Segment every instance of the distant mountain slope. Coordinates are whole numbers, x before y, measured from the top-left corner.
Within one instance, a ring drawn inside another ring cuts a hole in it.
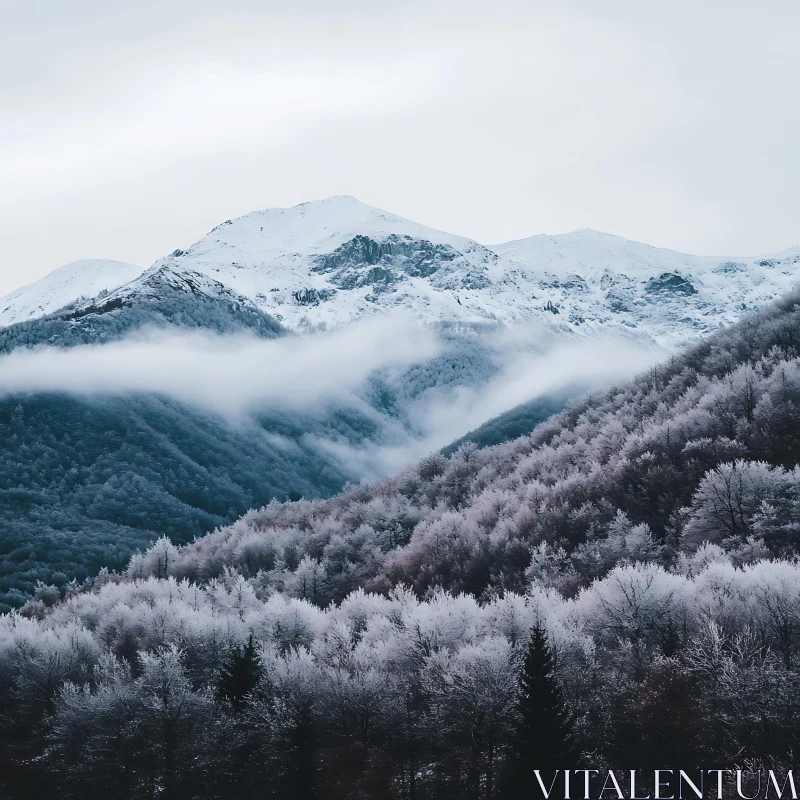
[[[439,231],[343,196],[282,208],[263,209],[222,223],[187,249],[178,249],[155,263],[154,269],[166,269],[174,276],[204,274],[296,331],[343,325],[379,311],[404,311],[427,321],[461,324],[506,325],[530,321],[559,333],[595,336],[605,333],[625,333],[670,347],[680,347],[737,320],[744,313],[783,294],[800,279],[800,247],[761,257],[704,257],[688,255],[585,229],[554,236],[537,236],[488,247],[467,238]],[[49,314],[81,297],[89,297],[133,280],[129,292],[136,292],[139,268],[107,262],[76,262],[7,297],[0,325]]]
[[[759,258],[695,257],[585,229],[558,236],[539,236],[489,247],[459,236],[444,233],[363,204],[351,197],[335,197],[290,208],[261,210],[221,224],[187,250],[178,250],[158,263],[202,272],[236,289],[291,328],[340,325],[380,310],[404,310],[427,320],[499,324],[533,320],[556,331],[593,335],[603,332],[629,331],[668,346],[681,346],[738,319],[742,313],[779,296],[800,279],[800,248]]]
[[[497,373],[496,354],[478,334],[452,336],[438,357],[406,368],[380,370],[370,375],[360,391],[338,402],[321,402],[311,410],[271,406],[232,420],[153,394],[89,396],[42,392],[0,397],[0,609],[21,605],[39,580],[60,585],[74,577],[81,579],[104,566],[121,568],[135,551],[163,534],[179,544],[190,541],[273,499],[328,496],[376,469],[382,474],[381,447],[416,453],[427,431],[417,429],[415,408],[424,406],[433,394],[486,383]],[[109,342],[144,325],[200,326],[217,332],[250,331],[268,339],[283,333],[276,322],[230,290],[200,274],[176,273],[160,266],[94,304],[82,301],[45,318],[0,329],[0,348]]]
[[[488,447],[512,440],[529,433],[540,423],[562,410],[570,400],[582,394],[586,387],[570,386],[557,393],[548,393],[526,403],[521,404],[489,420],[442,449],[444,455],[452,455],[461,446],[468,443],[473,443],[479,448]]]
[[[22,603],[38,581],[62,584],[74,576],[80,579],[104,566],[121,568],[136,549],[144,547],[162,534],[184,544],[274,498],[329,496],[355,477],[307,436],[355,443],[377,436],[375,420],[349,409],[329,407],[312,414],[267,412],[234,425],[218,417],[157,396],[108,397],[91,400],[59,394],[39,394],[0,398],[0,567],[0,610]]]
[[[508,272],[522,286],[534,281],[542,297],[578,327],[588,323],[617,323],[638,331],[668,345],[683,345],[697,340],[700,336],[737,321],[746,310],[753,310],[782,295],[800,281],[800,247],[765,256],[737,258],[693,256],[628,240],[613,235],[586,229],[554,236],[541,235],[493,246],[493,251],[513,265]]]
[[[130,281],[143,272],[143,268],[129,263],[107,260],[79,260],[59,268],[40,280],[17,289],[0,299],[0,326],[26,321],[52,312],[80,298],[93,298],[103,291],[109,291]]]
[[[76,345],[113,341],[144,327],[162,328],[166,327],[199,328],[217,333],[248,332],[261,337],[272,338],[282,334],[283,330],[277,321],[258,309],[252,302],[220,283],[202,274],[161,266],[152,268],[123,286],[92,299],[76,301],[55,312],[39,318],[0,329],[0,352],[7,352],[20,346],[52,345],[66,347]]]

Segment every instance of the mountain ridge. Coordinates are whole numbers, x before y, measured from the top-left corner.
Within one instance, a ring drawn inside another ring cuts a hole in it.
[[[128,283],[90,299],[79,299],[45,316],[15,323],[0,329],[0,353],[9,352],[18,347],[34,347],[44,345],[66,347],[83,344],[98,344],[117,340],[142,328],[164,328],[168,327],[199,328],[223,334],[245,332],[264,338],[272,338],[286,333],[276,320],[263,312],[247,298],[203,274],[186,270],[175,270],[166,264],[150,268]]]
[[[338,196],[285,208],[268,208],[223,222],[185,250],[176,249],[146,270],[141,269],[128,283],[161,266],[177,273],[200,273],[234,291],[293,331],[305,331],[340,326],[377,312],[400,310],[428,321],[507,325],[532,321],[558,333],[595,336],[605,332],[633,332],[668,347],[679,347],[738,319],[744,311],[770,301],[791,288],[800,274],[800,247],[756,257],[695,256],[634,241],[588,228],[555,235],[542,234],[488,246],[468,238],[443,232],[365,204],[350,196]],[[39,308],[53,309],[54,299],[25,306],[30,317]],[[1,300],[0,323],[9,324],[8,300],[14,293]],[[44,289],[48,277],[32,285]]]
[[[104,290],[109,291],[127,283],[143,272],[144,268],[127,262],[97,259],[82,259],[63,265],[37,281],[21,286],[0,299],[0,325],[4,326],[41,317],[83,297],[95,297]]]

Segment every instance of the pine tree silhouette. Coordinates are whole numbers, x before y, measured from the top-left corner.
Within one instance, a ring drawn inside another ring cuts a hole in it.
[[[230,651],[226,660],[220,669],[215,688],[215,696],[218,701],[229,701],[235,710],[239,711],[247,704],[248,698],[256,688],[262,675],[263,669],[260,659],[256,651],[252,634],[251,634],[245,647],[237,646]]]
[[[554,770],[574,767],[572,760],[577,754],[572,729],[572,719],[555,672],[554,658],[543,629],[537,624],[533,629],[519,680],[518,725],[512,740],[504,796],[511,798],[530,796],[536,784],[533,769],[540,769],[542,778],[548,786]]]

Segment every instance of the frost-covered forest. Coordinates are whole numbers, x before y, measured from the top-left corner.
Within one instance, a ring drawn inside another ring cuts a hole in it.
[[[4,789],[9,796],[222,798],[489,798],[526,796],[519,781],[532,751],[547,765],[569,755],[567,766],[672,766],[753,764],[792,765],[800,734],[800,565],[796,560],[800,505],[800,297],[793,295],[633,381],[584,397],[519,439],[482,449],[465,443],[449,456],[435,453],[380,484],[354,487],[331,499],[275,502],[181,548],[163,538],[132,558],[124,575],[104,573],[69,591],[41,584],[23,609],[0,619],[0,728]]]
[[[524,595],[508,592],[481,602],[468,595],[433,590],[422,600],[408,587],[396,587],[385,596],[357,590],[340,603],[322,609],[311,600],[265,592],[256,582],[230,572],[201,586],[177,579],[96,580],[92,587],[45,611],[52,598],[42,589],[36,614],[4,618],[0,635],[6,792],[34,781],[42,795],[54,787],[65,797],[180,797],[483,798],[502,795],[508,757],[520,727],[517,680],[532,626],[545,627],[580,755],[571,764],[661,765],[729,762],[763,755],[787,760],[796,746],[799,699],[796,631],[800,620],[800,567],[790,561],[763,561],[737,568],[717,545],[708,545],[670,571],[654,563],[618,566],[572,598],[533,580]],[[255,656],[246,653],[251,634]]]

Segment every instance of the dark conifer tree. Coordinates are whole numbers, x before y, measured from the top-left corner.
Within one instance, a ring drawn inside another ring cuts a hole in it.
[[[555,769],[574,768],[573,760],[577,752],[572,731],[572,719],[555,672],[555,661],[544,630],[537,624],[533,629],[519,680],[518,724],[512,739],[506,782],[506,798],[529,797],[535,785],[534,769],[541,770],[542,779],[548,786]]]
[[[262,675],[263,668],[251,634],[245,647],[237,646],[230,651],[226,660],[220,670],[215,687],[215,696],[218,701],[229,701],[236,712],[240,711],[247,703],[249,698],[258,685]]]
[[[313,800],[318,796],[317,791],[316,769],[314,761],[315,743],[314,727],[312,722],[311,703],[306,701],[296,708],[294,723],[289,735],[291,761],[288,771],[288,791],[287,800]]]

